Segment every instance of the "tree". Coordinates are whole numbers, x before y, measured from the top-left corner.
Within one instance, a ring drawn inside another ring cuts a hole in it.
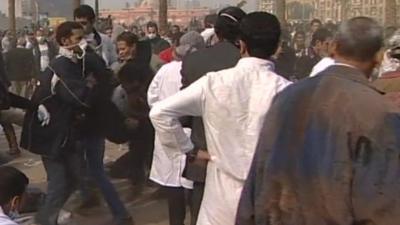
[[[160,31],[166,32],[168,29],[168,0],[159,0],[159,23]]]
[[[276,8],[276,14],[278,18],[281,23],[285,23],[286,21],[286,0],[275,0]]]
[[[10,40],[11,46],[11,47],[15,48],[16,46],[16,23],[15,6],[15,0],[8,0],[8,4],[9,4],[8,8],[9,16],[9,29],[11,33],[12,39]]]

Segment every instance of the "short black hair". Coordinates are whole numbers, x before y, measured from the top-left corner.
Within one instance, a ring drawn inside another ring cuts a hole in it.
[[[118,36],[116,40],[118,42],[122,41],[126,42],[128,46],[132,46],[136,44],[139,40],[138,36],[131,32],[126,32],[126,31],[124,32],[119,35]]]
[[[249,55],[255,57],[266,59],[270,58],[276,51],[279,45],[281,33],[281,29],[280,24],[276,16],[266,12],[253,12],[244,17],[241,22],[240,26],[241,36],[241,40],[246,44]]]
[[[59,25],[56,30],[56,40],[59,45],[62,46],[62,38],[68,38],[72,36],[72,34],[73,30],[78,29],[83,29],[82,25],[76,22],[68,21]]]
[[[25,174],[18,170],[12,167],[8,166],[1,166],[0,169],[0,206],[3,206],[11,201],[13,197],[20,196],[24,193],[29,183],[29,180]]]
[[[317,43],[317,41],[323,42],[325,41],[329,38],[333,38],[333,35],[328,29],[324,28],[319,28],[312,36],[311,46],[315,46]]]
[[[340,26],[335,38],[336,46],[336,50],[339,55],[344,56],[360,61],[366,61],[374,59],[376,53],[380,51],[384,44],[383,28],[374,20],[370,18],[366,17],[356,17],[344,22]]]
[[[322,24],[321,20],[317,19],[313,19],[310,23],[312,25],[315,23],[319,23],[321,26]]]
[[[293,39],[296,39],[297,37],[297,36],[301,35],[305,37],[306,35],[304,31],[300,30],[301,31],[297,31],[295,34]]]
[[[85,18],[89,21],[94,22],[96,17],[96,15],[92,7],[88,5],[82,4],[84,5],[81,5],[77,8],[74,11],[74,18]]]
[[[151,21],[149,22],[148,22],[146,26],[147,28],[147,29],[151,27],[155,28],[158,33],[158,27],[157,23],[156,23],[152,21]]]
[[[215,32],[220,39],[225,39],[233,43],[234,43],[238,40],[240,33],[240,23],[242,19],[246,16],[246,13],[241,9],[237,7],[228,7],[224,9],[223,9],[219,12],[215,26]]]

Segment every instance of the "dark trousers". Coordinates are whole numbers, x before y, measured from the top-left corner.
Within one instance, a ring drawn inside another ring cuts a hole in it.
[[[152,126],[150,121],[146,121],[141,123],[140,127],[132,135],[132,137],[129,143],[129,152],[119,158],[111,167],[111,176],[115,178],[129,178],[134,185],[139,184],[143,184],[146,179],[146,171],[150,169],[153,156],[154,144],[154,130]]]
[[[57,221],[59,213],[62,208],[70,196],[77,188],[80,180],[80,168],[81,156],[76,153],[69,152],[58,159],[53,159],[42,157],[43,164],[47,175],[48,185],[48,189],[44,204],[36,215],[35,219],[37,224],[44,225],[57,225]]]
[[[200,209],[202,200],[203,199],[205,183],[199,182],[194,182],[191,197],[191,214],[192,216],[191,221],[191,225],[196,225]]]
[[[87,164],[87,168],[89,172],[89,178],[92,178],[95,183],[100,190],[110,209],[114,217],[118,221],[122,221],[125,219],[130,218],[130,216],[124,205],[120,199],[118,194],[115,188],[109,179],[106,175],[104,170],[104,166],[103,162],[105,149],[105,142],[104,138],[98,137],[87,137],[82,143],[84,148],[85,160]],[[89,190],[90,186],[86,181],[84,186],[83,191],[87,193],[93,190]]]
[[[168,203],[169,217],[169,224],[172,225],[184,225],[184,222],[186,214],[186,206],[185,189],[182,187],[163,187],[167,196]]]

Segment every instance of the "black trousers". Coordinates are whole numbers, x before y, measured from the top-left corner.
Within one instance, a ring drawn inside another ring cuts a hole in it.
[[[191,225],[196,225],[200,209],[202,200],[203,199],[205,183],[199,182],[194,182],[193,187],[193,189],[191,195],[191,207],[190,205],[191,211]]]
[[[186,214],[186,206],[185,189],[182,187],[163,187],[164,190],[167,197],[168,202],[169,220],[169,224],[172,225],[184,225],[185,218]]]
[[[137,131],[132,134],[132,137],[129,143],[129,151],[118,159],[115,162],[111,167],[111,177],[116,178],[129,178],[135,186],[137,184],[142,184],[146,179],[146,171],[150,170],[153,156],[154,146],[154,129],[152,126],[150,121],[143,121]]]

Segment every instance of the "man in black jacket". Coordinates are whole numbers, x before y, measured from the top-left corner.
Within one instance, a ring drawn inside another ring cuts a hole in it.
[[[183,89],[209,72],[218,71],[224,69],[230,68],[236,65],[240,58],[240,53],[237,42],[239,35],[239,25],[240,21],[246,14],[239,8],[233,7],[229,7],[220,11],[215,26],[215,31],[220,42],[209,48],[200,50],[184,57],[181,72]],[[192,222],[196,223],[204,190],[205,175],[207,162],[197,158],[198,152],[207,151],[207,145],[204,132],[203,122],[201,118],[189,118],[192,130],[191,138],[194,145],[194,149],[189,155],[188,162],[184,176],[194,182],[192,205],[193,218]]]
[[[103,134],[101,129],[95,129],[95,124],[99,125],[100,115],[95,112],[103,111],[99,102],[105,101],[107,94],[105,90],[108,77],[104,76],[105,62],[93,52],[86,51],[86,43],[83,38],[84,34],[82,26],[74,22],[65,22],[58,27],[56,37],[57,41],[60,45],[60,56],[51,62],[49,67],[39,79],[37,87],[31,101],[43,104],[49,111],[51,115],[51,120],[48,126],[41,126],[36,117],[36,110],[28,110],[26,117],[21,142],[22,146],[34,153],[41,155],[48,178],[48,193],[44,206],[36,216],[36,222],[42,225],[56,225],[59,212],[70,195],[75,189],[80,180],[80,163],[83,149],[86,153],[89,169],[103,193],[108,191],[109,195],[104,195],[111,208],[117,225],[133,224],[130,217],[111,184],[105,177],[102,160],[104,152],[93,151],[97,146],[87,149],[90,142],[95,142]]]

